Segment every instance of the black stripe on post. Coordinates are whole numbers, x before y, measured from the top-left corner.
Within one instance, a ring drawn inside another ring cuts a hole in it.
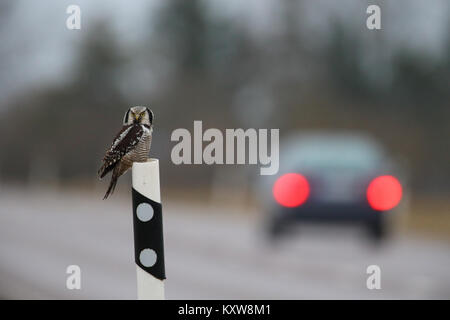
[[[163,280],[167,277],[165,275],[164,252],[163,234],[162,215],[162,208],[161,204],[146,197],[133,188],[132,189],[133,215],[134,243],[135,255],[135,261],[138,266],[158,279]],[[149,204],[153,210],[153,215],[150,220],[144,222],[137,216],[137,207],[142,204]],[[156,262],[151,266],[144,266],[140,261],[141,253],[146,249],[153,250],[156,254]]]

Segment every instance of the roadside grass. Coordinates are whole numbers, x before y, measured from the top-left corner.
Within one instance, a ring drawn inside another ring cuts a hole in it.
[[[450,241],[450,199],[436,198],[419,198],[417,199],[412,199],[410,212],[405,222],[407,232],[417,234],[436,239],[445,240]]]

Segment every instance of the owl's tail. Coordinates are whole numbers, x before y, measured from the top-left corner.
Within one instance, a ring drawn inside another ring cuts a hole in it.
[[[113,170],[113,171],[110,183],[108,188],[103,199],[103,200],[107,199],[109,195],[113,193],[117,183],[119,175],[118,175],[116,170]]]
[[[115,167],[111,165],[110,164],[109,166],[107,162],[104,162],[100,169],[97,172],[99,178],[101,179]]]

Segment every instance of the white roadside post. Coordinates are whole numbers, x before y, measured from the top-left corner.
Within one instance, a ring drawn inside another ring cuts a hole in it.
[[[138,163],[134,163],[132,167],[132,190],[134,245],[136,266],[137,270],[137,296],[139,300],[145,300],[164,299],[164,283],[165,275],[162,212],[160,192],[159,171],[159,160],[150,158],[146,162]]]

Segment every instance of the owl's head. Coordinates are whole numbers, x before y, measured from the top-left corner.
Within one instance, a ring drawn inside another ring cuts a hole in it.
[[[154,116],[152,111],[148,108],[144,106],[134,106],[129,109],[126,113],[123,120],[123,124],[126,125],[130,125],[136,123],[150,126],[152,125]]]

